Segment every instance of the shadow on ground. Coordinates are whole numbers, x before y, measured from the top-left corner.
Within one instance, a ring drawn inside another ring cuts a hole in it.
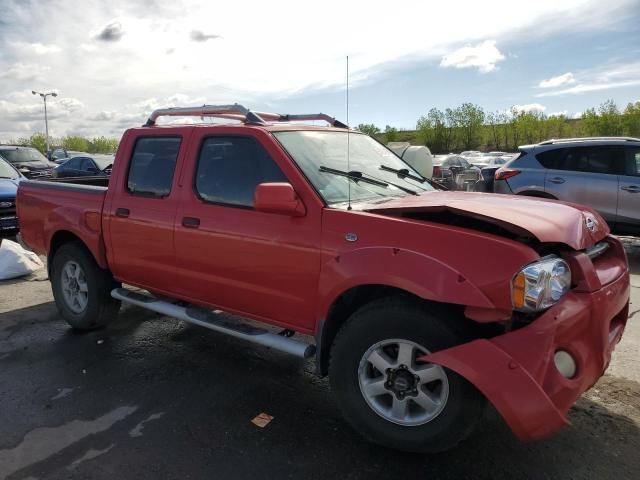
[[[14,458],[23,458],[13,471],[5,465],[9,478],[213,478],[491,478],[582,478],[631,479],[640,471],[640,432],[634,420],[640,418],[640,384],[605,376],[588,397],[582,398],[570,413],[573,426],[544,441],[526,444],[518,442],[492,411],[485,425],[455,450],[437,455],[404,454],[367,444],[344,423],[325,381],[312,376],[313,364],[135,308],[128,308],[105,330],[82,334],[73,333],[59,317],[52,303],[1,314],[0,324],[0,457],[11,449]],[[33,451],[36,427],[65,428],[66,436],[74,420],[92,421],[126,406],[128,415],[103,431],[85,435],[60,450],[41,441]],[[55,452],[45,458],[24,462],[24,453],[48,448]],[[275,419],[263,429],[254,426],[250,420],[263,411]]]

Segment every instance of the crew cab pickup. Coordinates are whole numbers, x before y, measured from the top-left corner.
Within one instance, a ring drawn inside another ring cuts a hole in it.
[[[22,181],[17,204],[24,242],[37,252],[46,255],[57,309],[73,328],[84,330],[101,327],[114,319],[123,301],[304,358],[314,356],[318,375],[326,375],[347,420],[370,441],[413,452],[449,449],[470,433],[490,401],[520,440],[543,438],[567,424],[567,411],[580,395],[602,377],[628,318],[630,282],[626,257],[620,242],[609,234],[607,223],[591,208],[549,200],[439,190],[384,146],[326,115],[283,115],[250,111],[239,105],[155,110],[145,126],[126,130],[118,149],[110,178],[56,181]],[[161,116],[209,116],[231,120],[224,124],[156,125]],[[301,124],[303,120],[328,120],[329,127]],[[219,315],[217,309],[236,315],[237,323]]]

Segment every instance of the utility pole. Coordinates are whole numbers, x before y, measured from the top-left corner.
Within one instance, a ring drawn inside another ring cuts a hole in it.
[[[44,104],[45,124],[46,146],[46,154],[48,157],[50,147],[49,142],[48,122],[47,111],[47,96],[57,97],[57,92],[51,92],[43,93],[32,90],[32,95],[39,95],[42,97]]]

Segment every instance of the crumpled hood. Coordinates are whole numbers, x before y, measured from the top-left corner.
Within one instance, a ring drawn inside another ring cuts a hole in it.
[[[563,243],[577,250],[581,250],[603,239],[609,232],[609,228],[605,221],[597,212],[585,206],[550,200],[521,196],[484,193],[436,191],[416,196],[407,196],[379,204],[367,204],[361,209],[375,214],[400,216],[404,213],[437,213],[448,212],[492,223],[516,234],[527,234],[536,238],[543,243]]]
[[[0,178],[0,199],[5,198],[10,198],[8,197],[14,198],[16,197],[17,189],[20,179],[14,179],[16,180]]]

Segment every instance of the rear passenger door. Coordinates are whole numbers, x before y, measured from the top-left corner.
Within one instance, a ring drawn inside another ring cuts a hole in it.
[[[116,278],[128,283],[155,291],[172,293],[175,288],[174,225],[179,195],[176,181],[184,144],[187,140],[182,138],[182,133],[170,134],[168,129],[163,129],[162,135],[152,132],[148,135],[135,138],[128,152],[129,160],[127,168],[119,169],[118,178],[112,178],[109,187],[109,198],[105,205],[106,223],[106,235],[110,267]]]
[[[545,180],[545,191],[560,200],[586,205],[598,211],[613,228],[616,219],[618,192],[618,175],[623,171],[624,161],[624,148],[616,146],[577,146],[550,150],[536,155],[537,159],[547,168]]]
[[[618,199],[618,214],[616,220],[616,228],[620,233],[635,234],[640,234],[640,148],[636,147],[634,148],[626,148],[626,166],[624,174],[620,176]]]

